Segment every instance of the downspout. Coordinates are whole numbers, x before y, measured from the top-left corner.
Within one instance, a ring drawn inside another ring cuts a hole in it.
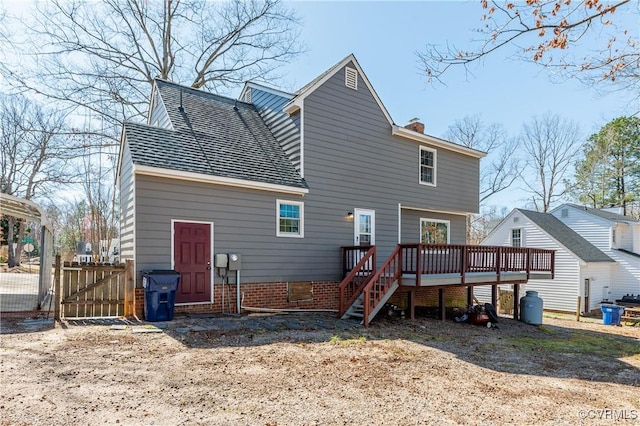
[[[402,212],[402,208],[401,203],[398,203],[398,238],[397,242],[399,245],[402,241],[401,240],[401,233],[402,227],[401,229]]]

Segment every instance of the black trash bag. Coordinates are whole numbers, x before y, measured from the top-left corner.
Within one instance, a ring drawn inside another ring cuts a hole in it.
[[[484,309],[492,324],[493,323],[498,323],[498,317],[497,312],[494,307],[491,303],[485,303],[484,305]]]

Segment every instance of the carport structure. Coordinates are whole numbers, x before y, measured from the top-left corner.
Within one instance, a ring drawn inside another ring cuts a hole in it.
[[[53,231],[50,221],[40,206],[32,201],[6,194],[0,192],[0,215],[6,215],[39,223],[41,227],[39,246],[40,250],[40,265],[37,283],[31,283],[23,277],[13,277],[9,276],[22,274],[0,274],[0,312],[32,311],[41,309],[52,287],[53,236]]]

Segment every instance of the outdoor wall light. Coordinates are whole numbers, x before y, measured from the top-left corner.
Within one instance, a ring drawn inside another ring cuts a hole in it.
[[[352,211],[348,211],[346,217],[350,219],[351,219],[355,216],[354,215]]]

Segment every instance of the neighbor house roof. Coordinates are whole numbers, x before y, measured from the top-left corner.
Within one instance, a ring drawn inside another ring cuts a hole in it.
[[[147,125],[132,123],[125,123],[125,133],[134,164],[139,165],[239,180],[245,180],[267,184],[306,189],[306,184],[287,157],[279,144],[262,119],[254,106],[228,98],[160,80],[155,81],[158,94],[169,115],[173,130]]]
[[[561,244],[571,252],[585,262],[614,262],[614,260],[608,256],[588,241],[571,229],[557,218],[551,214],[521,209],[516,209],[525,216],[545,232]]]
[[[615,222],[640,222],[640,221],[635,219],[631,217],[608,211],[590,207],[577,205],[575,204],[567,203],[557,208],[559,209],[565,206],[569,206],[578,209],[583,210],[595,216]]]

